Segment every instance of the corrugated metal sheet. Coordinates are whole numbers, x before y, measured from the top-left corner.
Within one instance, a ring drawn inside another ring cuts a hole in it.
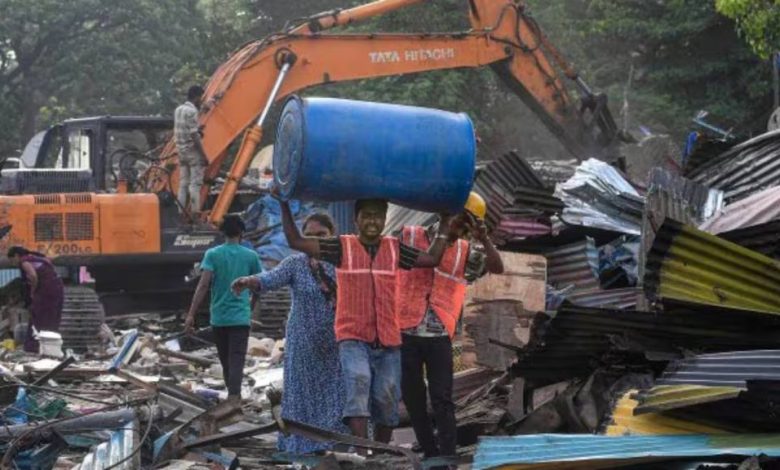
[[[487,222],[491,228],[501,227],[502,231],[495,240],[500,242],[550,233],[549,216],[560,212],[563,208],[561,201],[554,197],[551,189],[546,187],[527,162],[515,152],[510,152],[487,164],[477,176],[475,181],[474,190],[485,198],[488,205]]]
[[[394,204],[390,204],[387,215],[386,223],[384,231],[384,235],[399,235],[404,225],[412,225],[427,226],[435,222],[437,218],[436,214],[422,212],[413,210],[400,206]]]
[[[672,417],[659,413],[647,413],[635,416],[635,410],[640,403],[632,397],[638,390],[629,390],[618,400],[610,414],[609,420],[603,434],[610,436],[639,435],[666,435],[689,434],[728,434],[728,430]]]
[[[553,196],[553,190],[548,188],[527,186],[512,187],[512,195],[514,199],[513,206],[505,210],[505,214],[512,214],[521,211],[535,210],[541,213],[550,215],[560,213],[565,208],[561,200]]]
[[[670,313],[661,314],[631,310],[599,309],[564,305],[552,316],[542,315],[533,320],[528,346],[518,354],[518,360],[512,369],[513,373],[537,385],[549,384],[586,376],[597,368],[615,365],[625,372],[633,367],[646,368],[650,357],[664,363],[673,357],[682,358],[683,351],[714,352],[763,349],[775,347],[780,336],[780,316],[754,312],[687,304],[670,305],[664,307]]]
[[[654,241],[658,229],[665,219],[669,218],[685,224],[697,225],[722,209],[723,201],[723,192],[711,189],[659,168],[654,168],[650,175],[645,205],[642,217],[642,236],[639,260],[640,283],[644,273],[644,264],[648,253]]]
[[[669,365],[657,382],[660,385],[690,384],[714,387],[721,386],[735,387],[746,390],[748,380],[771,380],[780,381],[780,350],[750,350],[701,355],[675,362]]]
[[[552,230],[549,220],[545,221],[532,218],[515,218],[511,219],[503,218],[493,233],[493,237],[505,241],[512,241],[517,238],[524,238],[532,236],[537,236],[550,234]]]
[[[644,294],[641,288],[631,287],[613,289],[601,290],[590,292],[580,292],[566,295],[566,300],[576,305],[586,307],[594,307],[614,309],[628,309],[637,307],[638,299]]]
[[[688,213],[691,220],[700,222],[714,216],[724,207],[724,194],[721,190],[713,189],[673,173],[661,168],[655,168],[651,171],[648,189],[648,193],[659,191],[667,194],[670,202],[679,209],[676,211]],[[682,223],[688,221],[674,218]]]
[[[725,400],[738,397],[742,389],[738,387],[722,386],[680,385],[659,385],[649,390],[636,393],[634,397],[639,403],[635,410],[635,414],[652,413]]]
[[[715,234],[762,224],[780,219],[780,187],[773,187],[757,193],[751,196],[728,205],[713,216],[702,223],[699,228],[704,231]]]
[[[642,291],[633,287],[610,289],[602,289],[598,273],[599,261],[599,252],[592,238],[587,238],[583,241],[563,246],[554,250],[543,253],[548,261],[548,283],[555,289],[563,292],[567,301],[580,306],[625,309],[635,307]]]
[[[711,424],[734,432],[747,433],[771,433],[780,432],[780,392],[777,387],[778,381],[748,381],[747,390],[742,390],[738,397],[722,400],[681,407],[663,412],[665,414],[681,419]]]
[[[488,163],[482,171],[477,175],[473,189],[486,199],[488,206],[487,222],[492,226],[497,226],[502,216],[503,210],[513,204],[513,192],[518,188],[524,187],[529,188],[545,188],[543,183],[524,159],[515,152],[509,152]]]
[[[727,151],[692,170],[687,176],[693,180],[711,187],[723,190],[727,202],[732,202],[746,197],[763,189],[780,185],[780,131],[773,131],[749,140],[733,147]]]
[[[644,281],[645,288],[649,297],[659,299],[668,298],[714,305],[719,305],[780,314],[780,268],[775,261],[765,256],[689,226],[667,219],[660,228],[648,257]]]
[[[637,393],[635,397],[640,403],[636,410],[636,414],[678,409],[740,397],[748,388],[748,382],[755,380],[780,382],[780,350],[749,350],[700,355],[670,363],[652,389]],[[741,405],[733,400],[726,408],[733,408]]]
[[[734,230],[717,234],[719,237],[772,258],[780,258],[780,220],[777,220],[754,226]]]
[[[112,432],[110,437],[107,441],[100,444],[89,454],[85,456],[77,470],[96,470],[110,467],[120,470],[131,470],[140,468],[140,455],[137,455],[132,458],[128,458],[132,453],[136,447],[135,440],[135,427],[138,425],[134,422],[129,422],[121,429]]]
[[[546,160],[529,160],[529,164],[541,180],[548,186],[554,187],[557,183],[564,182],[573,176],[579,163],[576,159],[562,160]]]
[[[583,241],[563,246],[554,250],[544,253],[548,261],[548,283],[559,289],[564,289],[571,285],[574,286],[572,292],[590,292],[598,290],[600,286],[598,275],[599,256],[593,238],[587,238]]]
[[[568,224],[592,227],[640,236],[644,199],[615,168],[599,160],[589,159],[578,167],[574,176],[566,182],[558,184],[554,194],[563,201],[566,206],[561,217]]]
[[[744,456],[766,455],[772,457],[780,457],[780,434],[713,436],[709,435],[645,436],[618,436],[541,434],[537,435],[502,437],[481,437],[473,465],[474,470],[497,468],[526,469],[562,469],[577,468],[590,469],[611,468],[649,461],[691,457]]]

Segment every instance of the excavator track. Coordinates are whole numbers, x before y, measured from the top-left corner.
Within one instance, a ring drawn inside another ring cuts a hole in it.
[[[105,316],[103,307],[96,292],[91,288],[84,286],[65,286],[65,295],[60,327],[60,333],[63,339],[63,350],[71,349],[76,353],[99,348],[100,344],[99,332]]]

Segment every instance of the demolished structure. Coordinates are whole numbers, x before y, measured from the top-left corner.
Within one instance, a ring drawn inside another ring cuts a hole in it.
[[[516,153],[509,153],[483,166],[475,184],[492,209],[487,217],[495,242],[502,245],[506,274],[479,279],[469,290],[462,338],[456,344],[455,392],[461,459],[475,468],[570,468],[608,468],[640,462],[697,462],[701,465],[749,461],[758,468],[780,455],[779,423],[780,381],[780,288],[778,215],[772,182],[749,188],[738,178],[708,186],[700,165],[690,179],[667,169],[652,169],[644,188],[635,185],[619,170],[595,159],[584,162],[555,189]],[[141,315],[107,318],[100,337],[84,338],[64,330],[64,359],[41,358],[6,349],[0,358],[3,368],[3,464],[24,468],[144,468],[153,463],[160,468],[236,468],[264,468],[282,464],[351,466],[328,457],[278,454],[275,442],[278,432],[297,433],[314,439],[341,442],[344,449],[366,447],[374,452],[362,465],[380,468],[417,468],[421,463],[412,451],[410,434],[398,431],[393,445],[385,446],[283,420],[279,414],[284,326],[289,294],[265,295],[256,314],[245,373],[244,395],[251,398],[240,414],[216,405],[226,394],[207,327],[192,337],[181,336],[175,316]],[[393,207],[386,227],[390,233],[405,225],[434,222],[434,215]],[[740,145],[718,157],[722,168],[739,167]],[[780,138],[773,134],[756,139],[766,147]]]

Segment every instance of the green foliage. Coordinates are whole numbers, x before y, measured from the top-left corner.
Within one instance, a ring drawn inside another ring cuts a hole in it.
[[[780,49],[780,2],[773,0],[715,0],[718,11],[724,15],[735,20],[740,31],[755,52],[762,58],[767,58],[774,52]]]
[[[289,21],[334,8],[346,8],[369,0],[123,0],[119,2],[108,0],[0,0],[0,157],[20,147],[34,131],[67,117],[103,114],[170,114],[190,83],[205,82],[217,66],[242,44],[282,29]],[[694,112],[705,108],[724,126],[741,125],[748,130],[762,128],[769,108],[770,70],[753,55],[749,47],[735,35],[734,22],[718,14],[715,7],[734,19],[759,52],[773,50],[777,28],[775,0],[527,0],[531,12],[539,21],[545,33],[596,90],[607,91],[617,121],[624,95],[628,104],[627,124],[630,131],[644,125],[657,132],[684,133]],[[470,113],[490,155],[518,146],[532,156],[566,154],[530,111],[498,81],[489,69],[440,71],[316,87],[305,93],[426,106]],[[466,0],[432,0],[346,29],[350,32],[417,32],[460,31],[469,29]],[[634,69],[631,84],[627,86],[630,70]]]
[[[125,0],[118,2],[107,0],[75,0],[65,3],[54,0],[0,0],[0,102],[4,111],[0,117],[0,156],[23,144],[35,130],[67,117],[104,114],[169,114],[184,90],[194,81],[204,81],[233,48],[247,39],[252,17],[251,0]]]
[[[627,98],[629,131],[645,125],[655,132],[670,132],[680,137],[690,126],[690,120],[698,110],[707,109],[719,125],[726,127],[735,126],[747,132],[765,127],[764,115],[771,111],[771,72],[767,66],[756,59],[736,34],[732,22],[717,13],[713,2],[698,0],[647,1],[643,0],[535,0],[530,2],[540,22],[566,55],[579,65],[584,75],[593,86],[606,91],[611,99],[613,114],[619,115],[624,94]],[[634,72],[630,88],[626,89],[632,65]]]

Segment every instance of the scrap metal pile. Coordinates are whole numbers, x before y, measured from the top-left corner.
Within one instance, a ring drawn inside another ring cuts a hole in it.
[[[644,468],[773,468],[780,456],[780,233],[780,177],[771,168],[780,158],[780,133],[770,133],[707,158],[698,153],[683,171],[654,167],[640,185],[614,166],[593,159],[580,163],[554,185],[514,152],[483,166],[474,185],[489,203],[488,223],[504,254],[505,274],[480,278],[468,291],[462,339],[456,345],[455,397],[461,458],[475,468],[590,469],[640,466]],[[0,468],[115,469],[153,468],[184,469],[309,467],[352,468],[354,456],[288,456],[275,451],[279,431],[343,444],[339,449],[373,448],[373,456],[359,462],[361,468],[422,468],[411,448],[414,438],[398,433],[389,447],[285,420],[280,415],[284,318],[288,296],[262,298],[262,309],[254,324],[245,371],[243,408],[226,405],[223,378],[207,328],[185,338],[173,317],[106,318],[108,325],[88,325],[95,336],[65,336],[65,349],[76,346],[64,359],[43,358],[10,350],[0,351]],[[405,224],[427,224],[436,216],[392,207],[387,230],[392,233]]]
[[[546,192],[561,202],[560,210],[534,213],[536,223],[549,221],[550,234],[517,231],[510,237],[499,229],[495,239],[507,250],[542,255],[546,261],[546,311],[536,313],[523,306],[522,316],[533,319],[516,327],[526,329],[520,342],[492,339],[489,347],[512,351],[515,360],[497,377],[457,403],[461,444],[475,444],[473,468],[593,469],[640,466],[644,468],[777,468],[780,456],[780,236],[780,173],[774,170],[780,160],[780,133],[774,132],[734,146],[721,154],[695,156],[691,167],[676,171],[654,167],[642,183],[630,180],[627,173],[598,160],[579,163],[572,177]],[[525,198],[505,199],[503,189],[484,192],[489,204],[499,208],[491,222],[496,228],[512,226],[515,214],[528,208]],[[496,171],[511,176],[506,163],[511,158],[515,168],[527,168],[515,154],[489,164],[483,174]],[[490,356],[488,346],[477,352],[477,363]]]

